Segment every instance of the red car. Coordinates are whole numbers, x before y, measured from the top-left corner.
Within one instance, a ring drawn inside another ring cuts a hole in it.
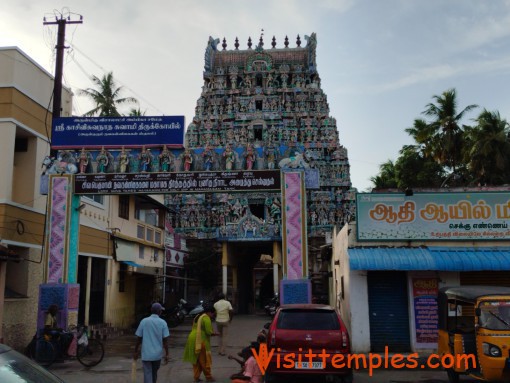
[[[352,383],[352,369],[346,365],[347,356],[350,352],[350,342],[348,333],[338,311],[331,306],[320,304],[293,304],[291,305],[282,305],[278,310],[269,328],[267,339],[268,352],[271,358],[266,370],[265,382],[273,382],[280,377],[287,377],[300,376],[309,378],[323,376],[328,381],[347,383]]]

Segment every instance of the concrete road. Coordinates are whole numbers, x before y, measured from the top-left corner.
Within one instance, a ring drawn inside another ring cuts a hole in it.
[[[105,342],[106,352],[104,360],[97,366],[90,368],[86,368],[74,360],[57,363],[50,367],[51,371],[69,383],[131,383],[132,354],[134,350],[135,337],[132,333],[118,338]],[[185,323],[171,330],[170,352],[171,360],[168,364],[161,367],[158,376],[158,383],[175,383],[192,382],[192,366],[182,361],[182,356],[186,340],[191,327],[191,321],[187,319]],[[445,372],[436,370],[413,370],[409,371],[391,370],[377,370],[372,377],[368,376],[368,371],[355,371],[354,378],[354,383],[377,383],[381,382],[390,383],[432,383],[449,382]],[[256,338],[256,334],[270,318],[266,316],[246,315],[235,317],[229,329],[227,353],[234,355]],[[213,365],[213,375],[219,383],[230,383],[229,377],[240,370],[238,363],[218,354],[217,341],[214,337],[212,343]],[[137,361],[137,382],[143,382],[141,362]],[[476,382],[462,377],[461,382],[466,383]],[[316,380],[306,378],[299,381],[310,383]]]

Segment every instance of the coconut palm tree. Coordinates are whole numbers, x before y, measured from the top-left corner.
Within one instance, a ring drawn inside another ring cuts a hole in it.
[[[424,139],[430,146],[429,150],[434,159],[440,164],[449,168],[455,173],[458,165],[461,161],[463,142],[463,126],[459,125],[461,120],[467,112],[478,106],[473,104],[467,106],[458,113],[456,89],[449,89],[441,94],[433,96],[435,103],[429,103],[426,108],[423,114],[429,117],[432,117],[432,121],[428,123],[430,130],[431,136]]]
[[[117,86],[113,78],[113,73],[109,72],[100,79],[96,76],[92,76],[92,82],[96,85],[97,89],[90,88],[79,90],[79,94],[87,96],[95,103],[95,107],[91,110],[85,113],[84,116],[103,116],[114,117],[121,116],[117,108],[120,105],[126,103],[137,103],[138,101],[132,97],[127,97],[121,98],[120,94],[122,90],[122,86]]]
[[[379,166],[380,173],[376,176],[370,178],[370,180],[373,184],[375,189],[382,189],[397,188],[397,183],[395,169],[395,165],[392,160],[389,160]]]
[[[406,146],[402,149],[406,151],[412,149],[416,152],[421,154],[425,157],[432,157],[432,145],[431,141],[434,133],[434,128],[430,125],[423,119],[418,118],[414,120],[413,127],[404,129],[414,140],[416,144]]]
[[[466,134],[469,144],[468,148],[465,152],[465,161],[472,176],[475,183],[480,184],[499,185],[510,182],[509,177],[510,173],[509,169],[510,165],[510,125],[506,120],[501,118],[498,111],[492,112],[484,109],[476,119],[477,125],[466,130]]]
[[[131,108],[129,114],[129,116],[134,117],[138,117],[145,116],[146,112],[142,112],[140,108]]]

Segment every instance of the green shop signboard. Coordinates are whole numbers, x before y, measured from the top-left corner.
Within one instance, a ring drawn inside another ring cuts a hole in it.
[[[510,240],[510,192],[472,192],[446,193],[415,193],[411,196],[393,193],[394,194],[363,193],[357,194],[357,237],[359,241],[442,240]]]

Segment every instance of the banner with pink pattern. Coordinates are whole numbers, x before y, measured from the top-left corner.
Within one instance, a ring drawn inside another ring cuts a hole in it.
[[[283,239],[284,272],[288,280],[306,278],[307,270],[307,256],[306,213],[306,196],[304,186],[304,172],[283,172],[283,225],[282,229]]]
[[[47,219],[47,225],[49,234],[47,239],[46,248],[46,252],[48,259],[48,268],[46,281],[49,283],[61,283],[66,282],[66,262],[66,258],[67,219],[66,210],[70,208],[68,188],[71,187],[70,179],[66,176],[52,176],[50,180],[50,193],[48,197],[51,201]]]

